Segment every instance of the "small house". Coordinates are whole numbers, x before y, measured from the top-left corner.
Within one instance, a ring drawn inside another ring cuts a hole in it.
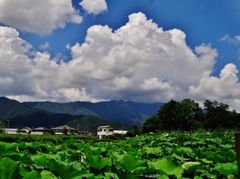
[[[16,128],[6,128],[4,129],[5,133],[10,134],[17,134],[18,133],[18,129]]]
[[[98,139],[102,139],[107,137],[111,137],[114,136],[114,129],[110,126],[99,126],[97,129],[97,135]]]
[[[87,135],[88,134],[87,131],[78,131],[78,135],[83,136]]]
[[[55,134],[68,134],[77,133],[78,130],[67,125],[63,125],[65,126],[60,126],[53,128],[50,129],[53,130]]]
[[[51,133],[50,132],[50,130],[48,128],[42,127],[36,127],[38,128],[33,128],[31,134],[38,135],[42,135]]]
[[[23,127],[25,128],[18,129],[18,133],[23,134],[31,134],[32,129],[28,127]]]

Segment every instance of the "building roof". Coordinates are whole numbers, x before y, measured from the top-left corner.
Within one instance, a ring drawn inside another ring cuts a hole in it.
[[[44,131],[51,130],[45,127],[38,127],[31,130],[36,131]]]
[[[87,131],[78,131],[78,134],[87,134]]]
[[[19,129],[19,131],[32,131],[32,129],[28,127],[24,127],[24,128]]]
[[[97,128],[98,130],[104,128],[112,128],[110,125],[108,126],[100,126]]]
[[[53,128],[50,129],[55,130],[64,130],[65,129],[73,131],[77,131],[78,130],[67,125],[63,125],[65,126],[60,126]]]

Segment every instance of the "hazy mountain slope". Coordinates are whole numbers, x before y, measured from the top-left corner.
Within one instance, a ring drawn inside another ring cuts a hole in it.
[[[151,116],[157,113],[157,112],[162,105],[162,103],[155,103],[151,104],[145,103],[139,103],[128,101],[127,102],[123,101],[118,101],[114,100],[112,101],[108,101],[95,103],[87,102],[79,102],[63,103],[41,102],[24,102],[23,104],[33,108],[40,108],[51,112],[58,113],[63,113],[75,115],[91,115],[98,116],[105,119],[113,120],[118,121],[122,123],[131,124],[135,123],[139,124],[143,123],[146,118]]]
[[[93,115],[97,116],[94,112],[88,109],[83,106],[84,107],[79,106],[77,102],[64,103],[46,102],[24,102],[23,104],[32,108],[38,108],[55,113],[62,113],[74,115]],[[87,101],[86,103],[88,103]]]
[[[105,125],[110,125],[117,129],[122,127],[122,124],[118,122],[109,120],[104,120],[98,117],[92,116],[75,116],[67,114],[56,114],[37,109],[33,109],[29,111],[27,111],[27,112],[9,119],[10,123],[10,127],[18,128],[19,127],[23,127],[27,126],[31,128],[38,127],[45,127],[50,128],[65,125],[67,124],[77,129],[79,127],[80,130],[83,130],[92,132],[96,132],[98,126]]]
[[[28,107],[23,103],[3,97],[0,97],[0,120],[9,120],[9,127],[23,127],[27,126],[32,128],[33,127],[45,127],[49,128],[63,125],[68,124],[72,126],[81,130],[86,130],[96,132],[97,127],[103,125],[110,125],[117,129],[124,127],[124,128],[128,128],[129,126],[123,124],[112,120],[106,120],[99,117],[86,115],[74,115],[66,114],[66,111],[71,111],[75,114],[81,113],[94,114],[93,112],[85,108],[73,107],[79,104],[75,103],[69,103],[65,106],[59,103],[49,103],[51,102],[43,103],[31,103],[33,108]],[[56,112],[61,111],[61,114],[57,113],[58,114],[44,110],[39,108],[43,106],[45,108],[53,110]]]
[[[0,97],[0,119],[2,119],[6,120],[15,116],[19,114],[29,110],[30,108],[19,102],[18,101],[9,99],[5,97]]]
[[[161,106],[163,106],[164,103],[140,103],[129,101],[125,102],[132,108],[140,113],[142,113],[142,114],[150,116],[157,113]]]

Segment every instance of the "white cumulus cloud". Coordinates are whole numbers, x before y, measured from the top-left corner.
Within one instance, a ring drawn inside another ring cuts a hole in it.
[[[51,33],[54,29],[61,28],[65,27],[66,23],[70,22],[75,23],[81,23],[82,19],[77,10],[73,8],[71,1],[67,0],[58,0],[60,1],[52,0],[44,0],[46,1],[38,0],[20,0],[22,1],[14,0],[0,0],[0,22],[4,24],[18,29],[24,31],[43,34],[47,34]]]
[[[203,44],[195,49],[195,53],[186,45],[185,38],[185,33],[178,29],[164,31],[151,21],[153,20],[148,20],[144,14],[140,13],[129,15],[129,22],[124,26],[114,32],[107,26],[93,26],[89,29],[84,43],[75,45],[71,49],[73,60],[65,65],[72,72],[71,77],[73,82],[85,82],[90,81],[94,84],[99,84],[96,90],[94,85],[86,86],[87,91],[94,91],[93,95],[96,99],[99,95],[103,98],[113,98],[139,100],[145,100],[147,95],[151,101],[160,100],[165,101],[171,98],[180,98],[188,97],[188,89],[190,85],[197,84],[205,71],[211,71],[215,62],[215,58],[218,53],[208,45]],[[81,75],[80,79],[73,78]]]
[[[79,3],[82,7],[82,8],[90,14],[92,14],[96,15],[102,12],[107,11],[107,4],[105,0],[83,0]]]
[[[69,101],[94,101],[114,99],[118,99],[151,102],[156,102],[158,101],[167,102],[172,99],[179,100],[186,98],[201,101],[214,99],[229,104],[233,108],[240,111],[240,87],[239,80],[237,76],[238,70],[234,64],[227,64],[222,70],[219,77],[211,76],[216,62],[215,59],[218,55],[217,50],[212,48],[210,44],[202,44],[193,49],[189,48],[185,41],[186,35],[182,30],[174,29],[165,31],[152,21],[147,19],[143,13],[137,13],[129,15],[129,20],[125,25],[114,31],[108,26],[95,25],[89,28],[84,42],[81,44],[77,43],[73,46],[68,45],[66,46],[70,51],[73,58],[69,61],[51,59],[47,52],[34,52],[33,58],[29,58],[29,53],[33,53],[30,46],[27,42],[20,38],[18,33],[14,28],[0,27],[0,81],[1,86],[0,91],[0,95],[7,96],[21,101],[32,100]]]
[[[200,80],[199,84],[195,86],[190,86],[190,90],[189,91],[192,95],[201,100],[207,99],[211,100],[215,100],[217,99],[230,105],[233,109],[237,109],[240,110],[240,102],[239,104],[240,96],[240,82],[239,84],[238,79],[237,75],[238,71],[236,68],[236,65],[235,65],[231,63],[229,64],[228,64],[221,70],[220,77],[216,77],[212,76],[211,77],[209,73],[204,73],[204,74]]]

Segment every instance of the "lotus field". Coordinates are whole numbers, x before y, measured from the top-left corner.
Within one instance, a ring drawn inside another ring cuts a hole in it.
[[[76,140],[76,138],[70,138],[62,143],[56,145],[50,142],[23,142],[12,143],[0,142],[0,178],[3,179],[51,179],[55,178],[62,179],[79,179],[84,178],[95,179],[109,179],[113,178],[120,179],[154,178],[163,179],[203,179],[207,178],[224,179],[238,178],[238,171],[235,147],[235,142],[234,133],[229,132],[201,133],[187,133],[173,132],[166,135],[166,133],[150,135],[137,136],[133,138],[127,138],[124,140],[102,141],[92,140]]]

